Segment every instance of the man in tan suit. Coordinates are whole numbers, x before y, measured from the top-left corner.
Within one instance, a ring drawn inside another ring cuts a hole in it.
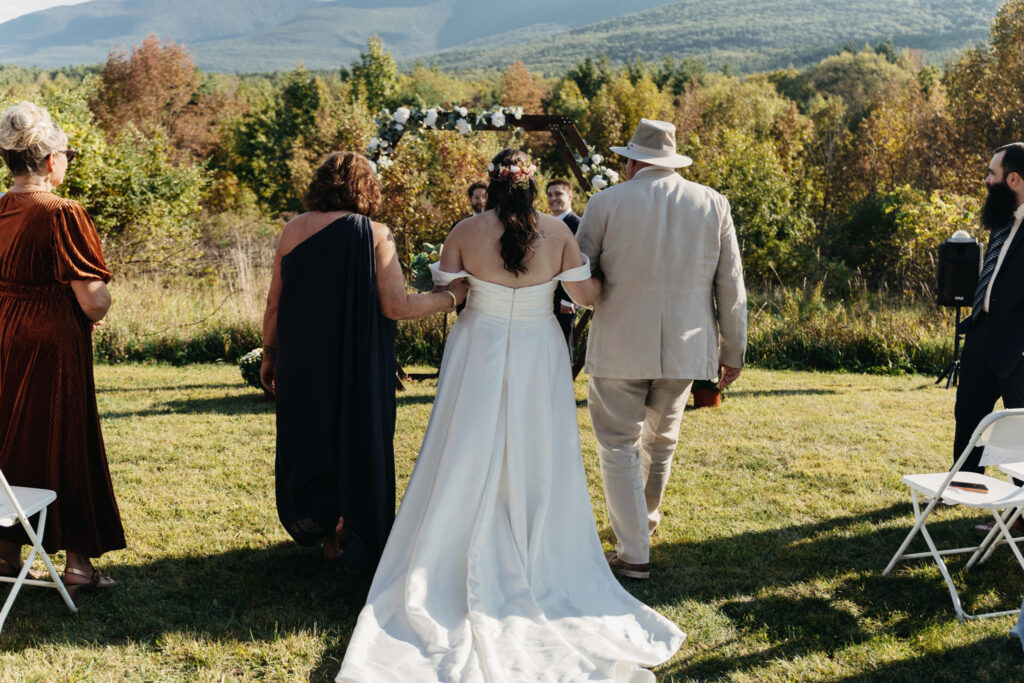
[[[629,145],[611,149],[628,160],[624,174],[629,181],[600,192],[589,200],[577,236],[582,251],[589,256],[592,268],[604,272],[604,290],[594,306],[585,366],[589,379],[589,407],[596,437],[610,518],[617,540],[616,552],[607,553],[609,564],[616,573],[638,579],[650,578],[649,539],[660,520],[659,506],[667,483],[684,408],[693,380],[719,378],[722,389],[738,377],[746,349],[746,299],[739,248],[727,198],[709,188],[684,179],[674,169],[690,166],[692,160],[676,152],[675,129],[672,123],[642,119]]]

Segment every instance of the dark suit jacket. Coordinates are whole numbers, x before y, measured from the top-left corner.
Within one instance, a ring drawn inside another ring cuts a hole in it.
[[[571,350],[573,344],[572,337],[573,325],[575,321],[575,313],[567,314],[560,313],[561,303],[563,299],[571,301],[570,297],[564,290],[560,283],[555,289],[553,307],[554,313],[568,344]],[[573,233],[575,235],[580,222],[580,217],[571,212],[561,219],[564,221]]]
[[[1007,251],[992,286],[987,322],[991,327],[987,351],[1000,376],[1007,377],[1012,373],[1024,355],[1024,224],[1018,228],[1012,242],[1006,247]],[[974,318],[968,318],[960,331],[968,333],[973,329]]]

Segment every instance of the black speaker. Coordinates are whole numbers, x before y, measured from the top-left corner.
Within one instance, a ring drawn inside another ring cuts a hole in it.
[[[972,303],[982,264],[982,250],[980,244],[974,239],[951,239],[942,243],[939,248],[937,300],[938,305],[953,307],[958,306],[970,307]]]

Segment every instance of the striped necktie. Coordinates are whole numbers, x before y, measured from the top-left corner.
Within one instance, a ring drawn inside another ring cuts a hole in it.
[[[977,318],[983,311],[983,306],[988,286],[997,263],[1003,246],[1015,222],[1015,218],[1004,226],[993,230],[986,251],[983,266],[978,281],[972,306],[972,317]]]

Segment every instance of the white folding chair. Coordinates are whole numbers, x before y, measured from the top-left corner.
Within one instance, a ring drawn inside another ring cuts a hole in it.
[[[984,418],[974,432],[969,443],[950,471],[924,474],[904,475],[901,480],[910,488],[915,520],[915,524],[884,571],[886,577],[900,560],[929,557],[934,559],[947,585],[959,620],[973,619],[1020,614],[1020,608],[974,615],[964,612],[958,593],[943,559],[946,555],[973,553],[965,568],[970,569],[978,561],[984,562],[999,543],[1006,542],[1024,570],[1024,559],[1008,528],[1019,516],[1024,505],[1024,489],[1010,482],[980,474],[960,471],[964,462],[975,447],[984,447],[980,465],[985,466],[1024,461],[1024,409],[995,411]],[[991,511],[995,522],[992,530],[978,546],[938,550],[925,525],[926,520],[940,500],[950,503]],[[910,553],[905,552],[914,538],[919,532],[928,547],[928,552]],[[972,491],[961,487],[957,484],[985,486],[987,490]],[[922,512],[920,505],[919,494],[932,499]]]
[[[42,545],[47,508],[57,497],[53,490],[11,486],[0,471],[0,527],[11,527],[18,523],[22,525],[32,547],[18,577],[0,577],[0,582],[14,583],[0,613],[0,631],[23,584],[27,585],[56,588],[72,613],[77,613],[77,608]],[[36,580],[27,578],[37,553],[43,562],[51,580]],[[29,517],[39,514],[36,530],[30,525]]]

